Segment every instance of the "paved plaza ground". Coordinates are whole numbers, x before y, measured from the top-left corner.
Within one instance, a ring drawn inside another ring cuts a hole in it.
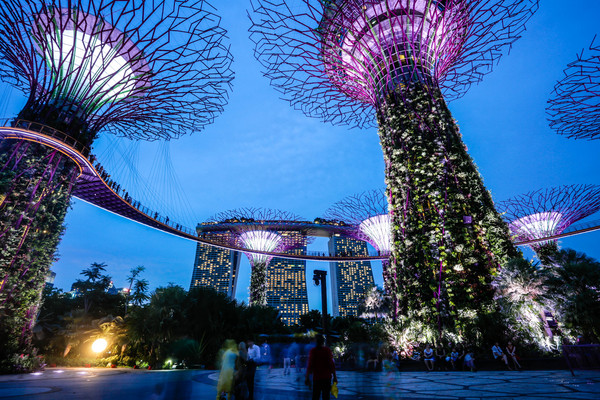
[[[553,371],[484,371],[475,373],[465,372],[406,372],[390,374],[381,372],[339,372],[340,400],[356,399],[506,399],[600,399],[600,371],[579,371],[574,378],[568,370]],[[191,370],[151,371],[124,369],[101,369],[51,368],[39,374],[8,375],[0,376],[0,398],[39,399],[45,400],[96,399],[118,400],[149,399],[215,399],[218,371]],[[281,400],[310,399],[309,392],[303,384],[303,374],[283,375],[281,369],[268,370],[260,368],[257,375],[256,400]]]

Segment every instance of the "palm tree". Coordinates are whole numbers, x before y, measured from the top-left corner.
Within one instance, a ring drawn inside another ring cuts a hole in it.
[[[570,249],[558,251],[552,260],[555,267],[550,270],[550,277],[545,281],[546,293],[545,297],[556,304],[557,312],[556,317],[567,328],[583,336],[585,340],[600,341],[600,263],[594,259]]]

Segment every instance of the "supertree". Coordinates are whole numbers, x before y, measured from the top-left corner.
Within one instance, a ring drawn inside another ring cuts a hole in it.
[[[548,238],[560,234],[574,223],[595,213],[600,210],[600,185],[591,185],[569,185],[537,190],[497,203],[498,210],[504,213],[504,217],[509,224],[510,229],[516,241],[529,242],[533,240]],[[549,266],[551,262],[551,256],[558,251],[557,239],[548,239],[534,242],[529,245],[536,253],[541,262],[545,265]]]
[[[28,100],[10,126],[57,138],[88,157],[94,140],[103,131],[136,140],[171,139],[185,133],[199,131],[223,110],[232,77],[230,53],[224,41],[227,32],[219,26],[220,21],[209,4],[201,0],[4,0],[0,9],[0,78],[22,91]],[[0,312],[2,331],[3,350],[28,345],[31,325],[40,297],[41,290],[60,238],[71,191],[79,172],[76,164],[66,154],[33,142],[3,140],[0,144]]]
[[[561,134],[571,138],[600,139],[600,110],[598,103],[600,96],[600,46],[594,43],[595,37],[586,53],[582,52],[574,62],[569,63],[564,72],[564,76],[555,86],[547,108],[548,117],[551,127]]]
[[[297,248],[306,246],[309,240],[305,235],[285,230],[282,223],[287,222],[303,221],[303,219],[289,212],[265,208],[241,208],[225,211],[217,214],[208,220],[209,225],[204,224],[199,226],[199,230],[210,232],[216,229],[220,231],[219,239],[233,245],[249,250],[245,252],[250,262],[252,268],[250,285],[249,304],[254,305],[266,305],[268,288],[267,275],[267,268],[273,256],[265,254],[251,252],[251,250],[282,253]],[[227,234],[222,233],[223,229],[227,230]],[[217,223],[218,227],[210,226]]]
[[[324,214],[324,218],[331,220],[341,221],[352,226],[352,229],[348,231],[348,234],[356,239],[368,242],[382,255],[386,256],[391,254],[391,231],[390,216],[388,212],[388,204],[384,189],[368,191],[347,197],[331,206]],[[386,291],[392,299],[398,294],[398,289],[393,286],[396,281],[395,276],[388,276],[389,259],[382,260],[384,281]],[[397,301],[393,299],[393,306],[397,306]],[[398,310],[394,310],[395,315]]]
[[[302,0],[291,6],[284,0],[255,0],[251,17],[253,24],[250,29],[256,56],[264,68],[264,74],[292,105],[306,114],[331,123],[363,127],[377,123],[384,157],[387,192],[392,229],[392,251],[388,271],[398,281],[393,285],[403,292],[398,310],[404,315],[412,314],[432,327],[441,318],[446,330],[461,333],[476,332],[466,326],[478,316],[492,311],[491,277],[498,266],[519,253],[510,242],[508,229],[495,209],[492,199],[464,145],[458,128],[444,100],[458,97],[491,70],[494,63],[522,33],[525,24],[538,7],[538,0]],[[444,274],[443,300],[439,310],[437,283]]]

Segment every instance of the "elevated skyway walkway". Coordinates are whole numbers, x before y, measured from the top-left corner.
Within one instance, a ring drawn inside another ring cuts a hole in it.
[[[62,132],[41,124],[17,119],[0,121],[0,139],[20,140],[38,143],[58,151],[70,158],[79,167],[79,175],[71,195],[90,204],[143,225],[186,239],[216,247],[234,251],[251,252],[244,248],[211,238],[210,232],[224,231],[233,227],[232,223],[221,223],[213,225],[200,224],[197,229],[200,233],[173,221],[154,210],[149,209],[131,197],[115,183],[103,178],[102,167],[98,164],[94,165],[93,159],[88,148]],[[309,236],[318,236],[325,237],[336,234],[343,235],[350,227],[339,224],[315,221],[285,222],[273,224],[272,228],[280,230],[298,230]],[[318,252],[310,252],[306,254],[294,254],[254,251],[250,253],[264,254],[280,258],[329,262],[351,262],[381,260],[388,257],[377,254],[334,256]],[[514,243],[518,245],[525,245],[547,240],[571,236],[600,229],[600,220],[573,226],[561,234],[536,240]]]

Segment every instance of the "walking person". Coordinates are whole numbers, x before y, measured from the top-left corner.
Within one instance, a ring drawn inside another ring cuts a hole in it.
[[[229,339],[226,340],[223,348],[224,350],[221,361],[221,369],[218,380],[217,387],[217,400],[224,399],[231,400],[232,398],[234,386],[234,372],[236,364],[236,360],[238,357],[238,350],[237,352],[235,341]]]
[[[261,364],[263,365],[267,365],[270,373],[271,369],[271,349],[266,339],[265,339],[261,347]]]
[[[249,339],[251,340],[247,340],[247,350],[248,354],[247,369],[247,383],[249,395],[247,400],[254,400],[254,387],[256,371],[258,363],[260,363],[261,354],[260,347],[255,344],[253,340]]]
[[[235,366],[234,383],[234,396],[235,400],[247,400],[249,393],[247,383],[247,368],[248,356],[245,342],[240,342],[238,346],[238,356],[236,360]]]
[[[337,377],[332,353],[330,349],[325,346],[325,339],[323,335],[317,335],[316,342],[316,347],[310,350],[305,380],[305,385],[310,385],[310,375],[313,374],[313,381],[312,400],[330,400],[331,382],[333,376],[333,382],[337,382]]]

